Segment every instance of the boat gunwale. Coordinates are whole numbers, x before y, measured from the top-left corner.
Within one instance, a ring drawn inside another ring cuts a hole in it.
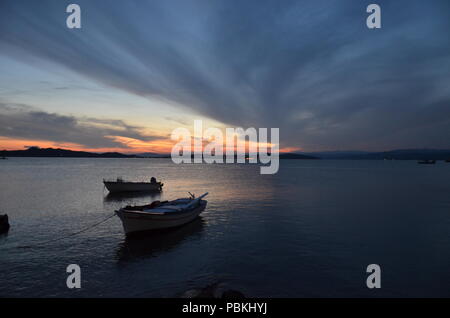
[[[203,210],[205,208],[197,208],[188,213],[182,214],[170,215],[169,217],[159,218],[151,218],[157,216],[155,215],[148,215],[144,216],[140,215],[139,216],[133,215],[127,215],[123,216],[125,219],[130,220],[135,220],[153,222],[164,222],[162,223],[185,219],[192,217],[192,215],[200,214]],[[157,215],[160,216],[162,215]]]
[[[155,212],[147,211],[131,210],[124,208],[122,208],[118,210],[116,210],[116,212],[137,214],[142,215],[154,215],[158,216],[167,215],[172,215],[187,214],[204,205],[206,206],[207,202],[206,200],[200,200],[198,205],[192,208],[185,210],[185,209],[169,211],[165,212]]]
[[[158,182],[154,183],[141,181],[140,182],[126,181],[105,181],[104,179],[103,183],[106,185],[107,184],[144,184],[149,185],[147,184],[157,185],[161,185],[162,183],[163,182]]]

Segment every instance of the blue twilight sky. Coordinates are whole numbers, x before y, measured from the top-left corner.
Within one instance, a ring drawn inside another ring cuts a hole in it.
[[[169,148],[168,134],[176,127],[192,127],[194,119],[205,119],[210,126],[229,127],[279,127],[281,148],[309,151],[326,150],[385,150],[397,148],[450,148],[450,0],[421,1],[417,0],[375,1],[349,0],[268,1],[264,0],[137,0],[133,1],[91,0],[53,1],[0,0],[0,148],[16,148],[27,144],[64,146],[82,149],[111,149],[161,151]],[[370,30],[366,27],[366,5],[376,2],[382,8],[382,29]],[[81,6],[82,29],[66,28],[66,5],[76,3]]]

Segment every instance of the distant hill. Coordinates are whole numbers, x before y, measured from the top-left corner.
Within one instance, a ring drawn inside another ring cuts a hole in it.
[[[310,155],[293,153],[280,153],[279,158],[282,159],[320,159],[319,157]]]
[[[315,152],[305,153],[303,154],[318,157],[322,159],[347,159],[362,156],[369,154],[370,154],[370,152],[364,151],[324,151],[322,152]]]
[[[151,152],[147,152],[145,153],[136,153],[135,155],[142,158],[169,158],[172,156],[169,154],[163,154]]]
[[[399,150],[395,150],[380,152],[345,151],[325,152],[320,152],[308,153],[308,155],[315,155],[323,159],[341,159],[364,160],[385,160],[383,159],[392,160],[445,160],[450,159],[450,150],[440,149],[401,149]]]
[[[306,155],[294,153],[280,153],[279,156],[280,159],[320,159],[320,158],[313,156]],[[224,153],[223,158],[225,160],[227,156]],[[234,158],[236,160],[237,160],[237,156],[235,153]],[[193,158],[196,156],[193,154],[192,153],[191,158]],[[249,157],[248,153],[245,157],[248,159]]]
[[[98,153],[79,151],[75,151],[57,148],[47,148],[31,147],[25,150],[0,151],[0,157],[66,157],[89,158],[170,158],[170,155],[166,154],[150,153],[152,152],[129,155],[116,152]],[[279,157],[282,159],[319,159],[317,157],[293,153],[281,153]]]
[[[385,159],[390,160],[446,160],[450,159],[450,150],[430,149],[404,149],[402,150],[396,150],[381,152],[347,151],[330,151],[326,152],[296,153],[280,153],[279,159],[320,159],[365,160],[381,160]],[[0,157],[67,157],[90,158],[170,158],[169,154],[148,153],[144,153],[128,155],[116,152],[96,153],[80,151],[75,151],[57,148],[47,148],[31,147],[25,150],[0,151]]]
[[[96,153],[87,152],[81,151],[75,151],[64,149],[56,148],[47,148],[31,147],[25,150],[21,150],[5,151],[7,150],[0,151],[0,157],[66,157],[89,158],[136,158],[136,155],[127,155],[116,152]]]

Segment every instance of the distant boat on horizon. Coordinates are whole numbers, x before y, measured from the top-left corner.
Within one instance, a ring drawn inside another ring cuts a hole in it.
[[[6,214],[4,215],[0,215],[0,234],[8,232],[10,225],[8,219],[8,215]]]
[[[156,182],[156,178],[152,177],[149,182],[137,182],[125,181],[121,178],[117,178],[116,180],[103,180],[104,185],[110,193],[114,193],[137,192],[152,192],[161,191],[164,184],[161,182]]]
[[[421,164],[435,164],[436,162],[436,160],[419,160],[418,163]]]

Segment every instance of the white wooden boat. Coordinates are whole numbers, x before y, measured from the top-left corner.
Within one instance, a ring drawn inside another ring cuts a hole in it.
[[[140,232],[177,227],[192,221],[206,208],[207,201],[202,199],[209,193],[206,193],[197,198],[181,198],[176,200],[160,202],[161,201],[155,201],[148,205],[140,206],[127,206],[119,210],[115,211],[122,222],[125,233],[128,235]]]
[[[161,191],[164,183],[158,182],[152,177],[150,182],[134,182],[124,181],[123,179],[119,178],[113,181],[111,180],[103,180],[103,183],[110,193],[136,192],[150,192]]]

